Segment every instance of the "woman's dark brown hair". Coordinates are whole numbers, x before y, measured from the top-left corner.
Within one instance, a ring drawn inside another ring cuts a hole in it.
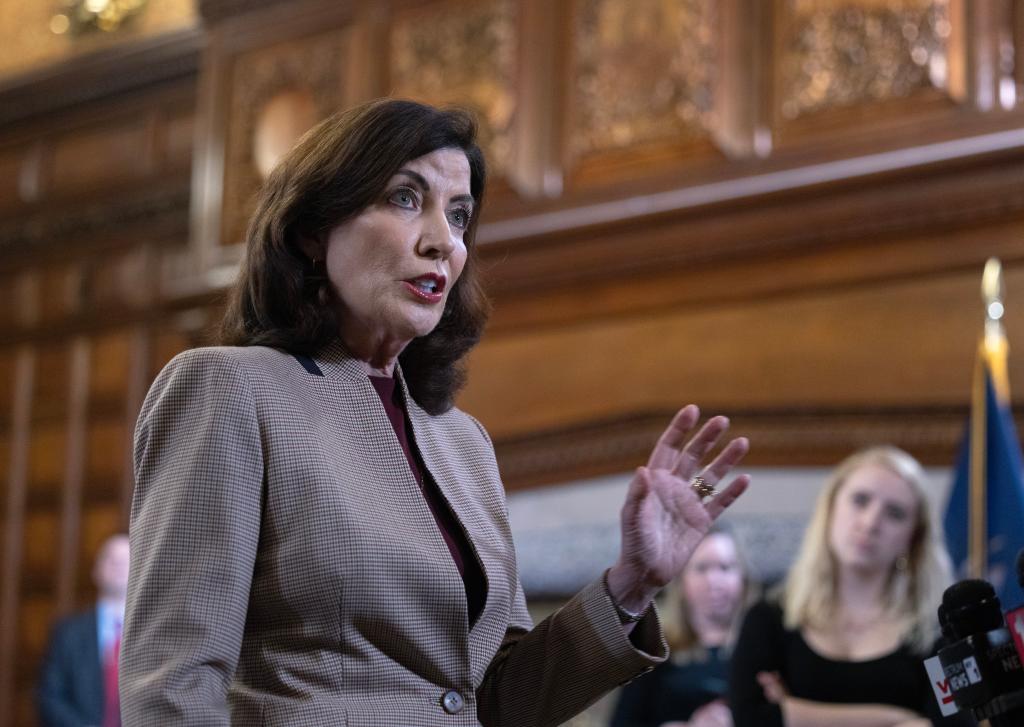
[[[490,309],[479,283],[474,241],[484,190],[486,173],[483,155],[476,143],[476,124],[471,116],[459,110],[441,110],[415,102],[389,99],[375,101],[328,118],[308,133],[271,174],[263,188],[247,233],[245,260],[232,290],[220,331],[222,345],[265,345],[312,356],[339,335],[335,296],[326,281],[323,263],[314,264],[302,246],[304,240],[324,245],[331,229],[356,215],[379,199],[391,177],[407,162],[444,147],[464,150],[470,167],[470,191],[476,204],[464,238],[469,253],[463,271],[450,293],[439,325],[429,334],[411,341],[399,358],[409,391],[423,409],[435,415],[449,410],[466,376],[460,359],[478,342]]]

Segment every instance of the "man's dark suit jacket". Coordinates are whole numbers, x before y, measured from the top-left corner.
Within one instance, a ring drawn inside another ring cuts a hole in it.
[[[101,725],[104,695],[103,670],[99,652],[96,608],[92,608],[85,612],[71,616],[57,624],[52,633],[48,652],[42,667],[37,693],[37,701],[41,724],[45,727],[84,727]]]

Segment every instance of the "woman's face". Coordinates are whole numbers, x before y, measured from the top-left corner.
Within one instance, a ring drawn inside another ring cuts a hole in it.
[[[734,541],[729,535],[717,533],[708,536],[700,543],[684,570],[681,584],[683,598],[693,616],[700,616],[705,619],[725,624],[731,622],[742,597],[743,587],[743,573]]]
[[[342,336],[347,340],[405,345],[414,338],[430,333],[439,322],[449,294],[462,271],[468,256],[464,238],[473,210],[468,159],[461,149],[443,148],[407,162],[389,181],[379,198],[355,217],[336,226],[329,232],[325,257],[327,274],[339,301]]]
[[[908,555],[918,516],[918,504],[916,495],[910,484],[889,469],[875,464],[866,464],[853,471],[840,486],[835,497],[829,532],[829,546],[839,565],[870,573],[888,572],[898,557]]]

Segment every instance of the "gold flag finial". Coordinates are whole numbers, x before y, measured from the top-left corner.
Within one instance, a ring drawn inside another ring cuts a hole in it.
[[[999,401],[1009,402],[1009,388],[1007,364],[1008,345],[1002,321],[1005,310],[1003,299],[1004,289],[1001,262],[995,257],[988,259],[983,272],[981,288],[982,297],[985,307],[985,322],[982,346],[982,351],[991,373],[992,383]]]
[[[1003,300],[1003,294],[1004,290],[1001,263],[998,259],[993,257],[987,260],[983,273],[981,291],[986,310],[986,321],[1000,321],[1004,313]]]

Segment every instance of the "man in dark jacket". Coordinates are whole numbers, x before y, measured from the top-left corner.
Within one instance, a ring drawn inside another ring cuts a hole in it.
[[[93,578],[98,590],[98,600],[94,607],[60,621],[53,630],[47,655],[43,663],[37,695],[40,722],[45,727],[120,727],[120,715],[117,691],[117,667],[128,574],[129,548],[127,535],[115,535],[107,540],[100,549],[93,571]]]

